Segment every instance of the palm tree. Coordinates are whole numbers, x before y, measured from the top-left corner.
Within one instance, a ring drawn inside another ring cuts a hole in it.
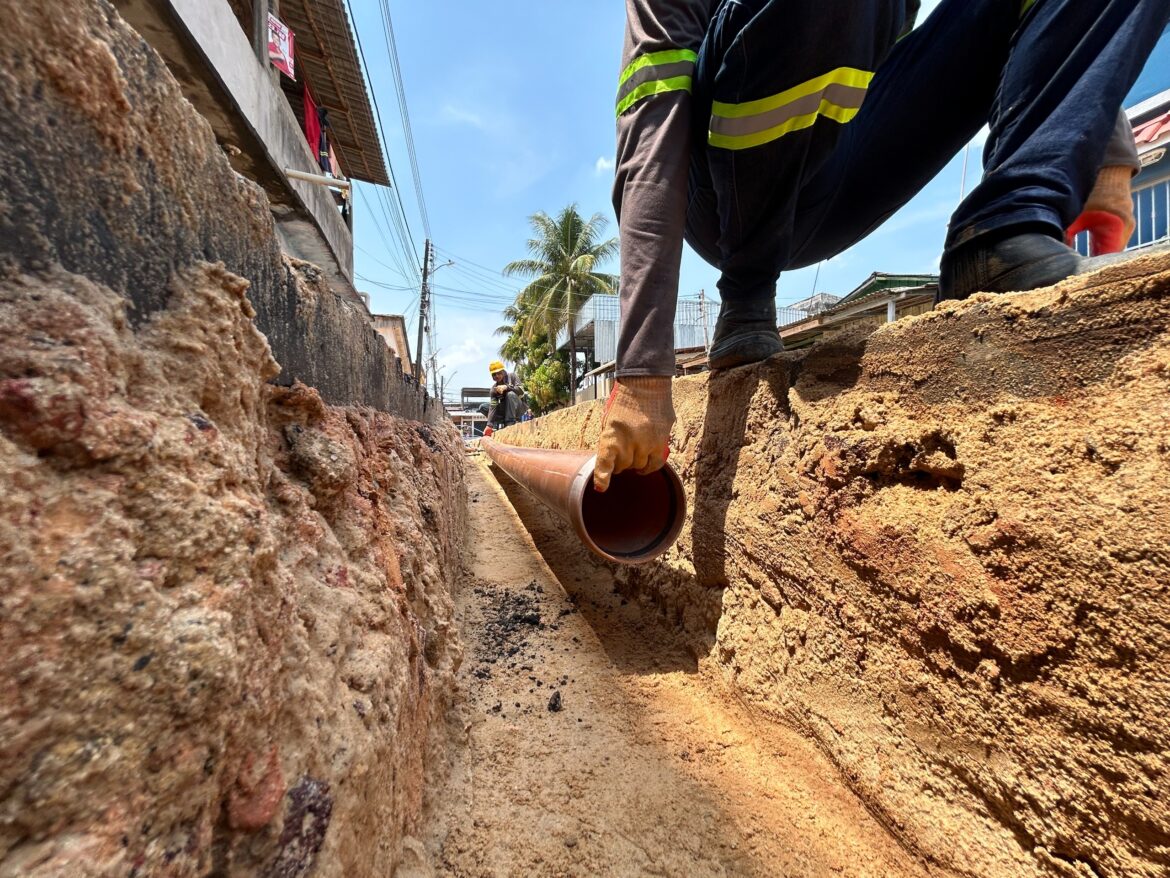
[[[508,322],[495,329],[495,334],[505,339],[499,350],[503,359],[517,364],[522,372],[528,363],[530,347],[527,331],[531,318],[522,301],[518,300],[503,310],[503,315]]]
[[[598,213],[586,221],[581,217],[574,203],[563,209],[554,219],[542,211],[529,218],[535,234],[527,243],[529,258],[511,262],[503,268],[504,275],[528,278],[529,282],[517,296],[516,307],[527,315],[525,333],[530,339],[544,332],[553,346],[560,330],[567,327],[570,347],[570,399],[576,403],[577,361],[575,341],[576,318],[583,303],[593,294],[614,294],[616,277],[594,270],[618,253],[618,239],[600,240],[608,221]]]

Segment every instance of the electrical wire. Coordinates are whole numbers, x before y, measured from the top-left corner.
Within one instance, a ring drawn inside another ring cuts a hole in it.
[[[370,218],[377,231],[385,249],[385,253],[395,262],[395,267],[382,262],[369,254],[379,264],[401,275],[404,279],[417,281],[417,273],[413,277],[404,266],[413,264],[408,258],[404,264],[400,254],[403,252],[401,245],[396,249],[387,238],[393,238],[393,235],[387,235],[378,219],[377,213],[371,209],[361,188],[357,188],[358,196],[361,203],[370,214]],[[389,220],[384,206],[380,205],[383,214],[383,218]],[[357,247],[367,253],[363,248]]]
[[[366,82],[370,84],[369,90],[374,108],[378,130],[386,160],[386,164],[391,183],[391,190],[398,208],[398,215],[389,210],[389,215],[394,217],[396,222],[400,219],[399,231],[404,233],[404,242],[409,241],[410,264],[415,270],[419,269],[412,255],[418,251],[409,227],[392,163],[389,157],[389,141],[386,135],[377,98],[377,94],[365,55],[360,35],[350,0],[346,0],[347,13],[353,25],[353,31],[355,35],[362,67],[364,71]],[[377,192],[382,193],[382,187],[378,187]]]
[[[394,80],[408,157],[411,167],[417,203],[424,230],[428,239],[432,238],[427,209],[423,193],[420,171],[410,118],[393,25],[387,0],[380,0],[379,4],[383,25],[383,34]]]

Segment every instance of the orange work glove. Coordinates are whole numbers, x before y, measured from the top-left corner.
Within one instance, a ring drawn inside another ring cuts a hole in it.
[[[664,465],[669,451],[669,437],[675,418],[671,393],[671,378],[667,375],[618,378],[607,401],[598,448],[593,484],[598,491],[607,491],[612,474],[631,469],[643,474],[656,471]]]
[[[492,426],[489,425],[484,428],[482,436],[486,437],[491,437],[494,431]]]
[[[1134,170],[1127,166],[1108,166],[1101,169],[1094,187],[1081,214],[1067,231],[1067,241],[1070,245],[1077,234],[1087,230],[1090,234],[1090,255],[1094,256],[1123,251],[1131,236],[1136,224],[1133,209],[1130,184]]]

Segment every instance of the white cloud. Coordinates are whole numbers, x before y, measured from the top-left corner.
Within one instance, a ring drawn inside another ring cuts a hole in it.
[[[615,167],[615,160],[601,155],[597,160],[594,167],[595,175],[599,177],[608,172],[612,172]]]
[[[489,126],[482,116],[473,111],[448,103],[443,106],[440,111],[440,117],[443,121],[451,124],[464,125],[472,127],[482,131],[489,131]]]
[[[439,358],[441,366],[450,374],[461,367],[471,365],[486,365],[486,359],[480,339],[473,337],[464,337],[456,347],[442,351]]]

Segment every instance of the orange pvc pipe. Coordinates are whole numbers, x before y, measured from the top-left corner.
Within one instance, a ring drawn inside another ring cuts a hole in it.
[[[624,564],[645,563],[661,555],[675,542],[684,524],[686,512],[685,492],[679,476],[669,464],[654,473],[643,475],[628,471],[613,476],[606,492],[597,492],[593,487],[593,474],[596,458],[592,452],[523,448],[506,445],[484,438],[480,445],[493,461],[515,481],[571,523],[578,537],[594,553],[607,560]]]

